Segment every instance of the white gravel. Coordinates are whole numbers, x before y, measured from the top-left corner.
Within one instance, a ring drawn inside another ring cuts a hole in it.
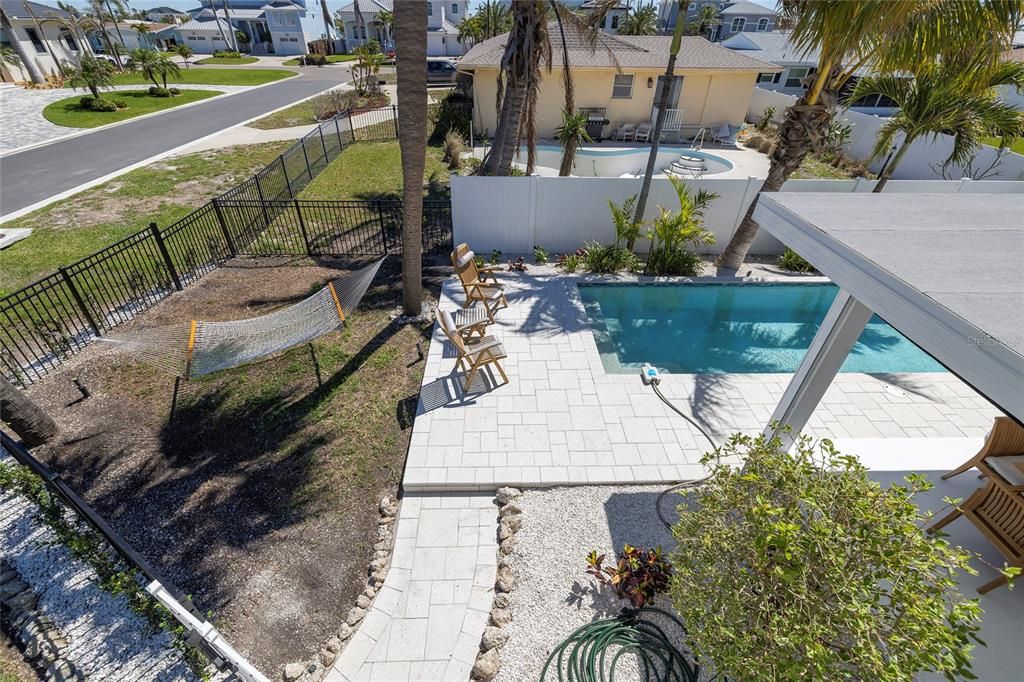
[[[641,547],[661,546],[667,553],[674,545],[671,535],[658,518],[655,507],[656,501],[665,486],[594,486],[525,491],[517,503],[523,509],[523,524],[517,535],[511,563],[517,579],[509,599],[513,618],[507,627],[510,637],[501,652],[501,668],[496,682],[518,682],[522,680],[538,680],[550,652],[576,629],[593,620],[617,614],[627,603],[608,591],[598,592],[596,581],[586,574],[586,555],[593,549],[612,558],[626,543]],[[662,505],[669,519],[678,497],[669,494]],[[616,676],[617,682],[626,682],[634,676],[621,669]],[[672,611],[666,596],[657,600],[655,606]]]
[[[39,609],[51,618],[69,642],[66,657],[90,680],[173,681],[197,679],[186,664],[179,651],[173,648],[171,637],[163,631],[154,632],[144,620],[129,609],[126,600],[104,591],[95,584],[95,574],[90,567],[72,558],[69,551],[62,545],[50,544],[56,539],[50,529],[34,522],[35,506],[19,496],[0,490],[0,552],[39,597]],[[0,462],[13,460],[0,448]]]

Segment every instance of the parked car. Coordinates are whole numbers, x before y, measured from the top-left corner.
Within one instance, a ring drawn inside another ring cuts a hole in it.
[[[427,80],[428,84],[439,83],[446,84],[456,82],[457,72],[455,63],[448,59],[427,59]]]

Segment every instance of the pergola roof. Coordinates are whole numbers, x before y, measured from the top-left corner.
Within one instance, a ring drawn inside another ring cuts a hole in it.
[[[1024,194],[939,194],[903,193],[851,194],[782,192],[761,195],[754,216],[757,222],[840,286],[1018,421],[1024,422]]]

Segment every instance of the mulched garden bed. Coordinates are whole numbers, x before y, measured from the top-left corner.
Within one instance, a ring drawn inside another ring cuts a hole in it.
[[[28,392],[63,428],[58,441],[35,452],[82,494],[151,563],[214,618],[234,646],[271,677],[287,662],[311,658],[338,627],[363,588],[377,530],[377,503],[384,494],[395,494],[402,475],[430,331],[426,324],[400,326],[392,322],[401,301],[401,280],[396,257],[383,266],[359,310],[342,329],[266,361],[182,383],[174,417],[170,419],[174,378],[98,342]],[[299,259],[236,260],[149,311],[131,324],[140,328],[198,319],[214,321],[253,317],[297,301],[362,263]],[[444,270],[427,271],[426,299],[434,300]],[[83,401],[74,378],[91,393]]]

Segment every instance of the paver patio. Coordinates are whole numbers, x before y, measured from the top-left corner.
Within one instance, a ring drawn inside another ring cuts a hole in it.
[[[455,352],[436,327],[430,349],[404,479],[405,490],[493,490],[501,485],[544,486],[565,484],[640,483],[669,482],[704,475],[699,460],[709,444],[695,428],[671,412],[635,374],[606,374],[575,284],[581,281],[608,281],[604,278],[555,274],[549,269],[533,268],[540,273],[502,273],[510,306],[499,312],[492,333],[500,338],[509,357],[503,364],[511,382],[497,386],[486,376],[476,380],[467,395],[461,390],[462,374],[453,374]],[[997,411],[968,386],[949,373],[875,374],[840,374],[806,429],[814,437],[842,438],[847,445],[877,446],[878,439],[962,438],[965,453],[979,444]],[[765,426],[790,379],[790,374],[671,374],[663,377],[662,391],[703,425],[717,441],[734,432],[757,433]],[[440,306],[449,309],[459,308],[464,299],[460,285],[453,278],[443,285]],[[757,276],[760,281],[787,279],[768,273]]]

